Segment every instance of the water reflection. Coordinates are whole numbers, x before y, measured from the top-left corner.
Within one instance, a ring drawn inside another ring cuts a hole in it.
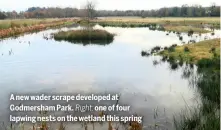
[[[109,39],[105,40],[95,40],[91,41],[85,40],[77,40],[67,41],[74,44],[82,44],[83,46],[90,45],[100,45],[104,46],[108,45],[113,42],[113,39],[109,40],[111,39],[107,40]],[[56,40],[59,41],[65,41],[63,40]]]

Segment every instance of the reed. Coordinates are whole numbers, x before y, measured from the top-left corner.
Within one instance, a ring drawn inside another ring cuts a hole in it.
[[[58,20],[47,22],[43,22],[38,24],[32,25],[18,25],[18,24],[13,22],[11,25],[11,27],[7,29],[4,29],[0,30],[0,38],[5,38],[15,36],[26,33],[35,32],[47,29],[48,28],[50,28],[62,26],[72,24],[74,21],[71,19],[61,19],[63,20]]]

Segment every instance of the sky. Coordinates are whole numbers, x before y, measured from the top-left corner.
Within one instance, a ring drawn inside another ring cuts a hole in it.
[[[143,10],[158,9],[163,7],[180,6],[184,4],[192,5],[197,4],[199,4],[203,6],[209,6],[213,3],[216,3],[217,5],[221,5],[221,0],[88,0],[93,2],[96,3],[96,8],[99,10]],[[70,7],[81,8],[87,0],[0,0],[0,10],[5,11],[10,11],[14,10],[19,11],[23,11],[30,7],[37,7],[35,6],[44,7]]]

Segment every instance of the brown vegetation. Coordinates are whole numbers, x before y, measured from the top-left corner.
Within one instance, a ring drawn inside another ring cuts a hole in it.
[[[12,36],[14,36],[25,33],[39,31],[49,28],[54,27],[65,25],[69,24],[73,22],[73,19],[60,19],[62,20],[58,20],[47,22],[44,23],[44,22],[34,25],[31,25],[29,26],[25,24],[23,26],[19,26],[15,23],[12,22],[11,25],[11,27],[7,29],[4,29],[0,30],[0,38],[4,38]]]

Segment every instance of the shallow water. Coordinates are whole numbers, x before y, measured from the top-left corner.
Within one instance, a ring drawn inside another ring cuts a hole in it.
[[[132,108],[131,113],[138,113],[144,116],[144,125],[148,126],[157,123],[162,125],[162,128],[172,129],[172,118],[175,113],[179,113],[188,103],[188,106],[195,106],[198,98],[196,90],[190,86],[188,80],[181,77],[185,68],[181,67],[174,71],[171,70],[168,63],[162,63],[156,66],[153,65],[153,60],[160,60],[159,56],[141,57],[141,50],[149,50],[153,47],[158,45],[163,47],[181,43],[176,34],[170,33],[167,37],[166,32],[156,31],[151,31],[147,28],[132,28],[104,27],[96,26],[95,28],[105,29],[112,33],[116,33],[113,43],[105,46],[99,45],[90,45],[84,46],[80,44],[75,44],[64,41],[60,42],[52,40],[47,40],[42,37],[44,35],[59,31],[59,29],[43,31],[38,33],[21,36],[16,39],[6,39],[0,42],[0,98],[2,104],[8,104],[8,95],[12,92],[71,92],[75,93],[80,92],[90,93],[97,92],[116,92],[122,94],[120,103],[130,104]],[[0,105],[0,120],[4,120],[6,116],[8,106]],[[156,107],[160,116],[154,119],[154,114]],[[215,38],[220,36],[220,31],[216,31],[214,36],[210,38]],[[191,39],[186,34],[182,34],[186,42]],[[203,40],[205,36],[196,38],[196,41]],[[68,28],[62,28],[62,30],[68,30]],[[204,34],[209,36],[211,34]]]

